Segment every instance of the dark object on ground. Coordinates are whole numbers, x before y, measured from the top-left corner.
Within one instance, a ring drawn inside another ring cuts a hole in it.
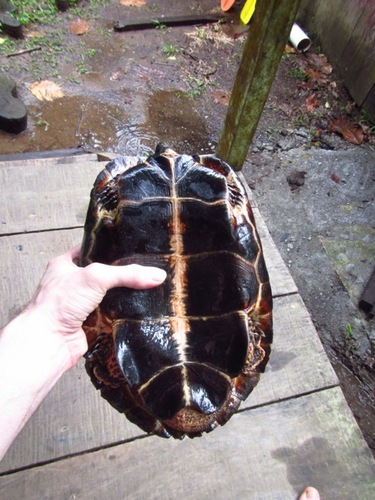
[[[56,2],[55,2],[58,9],[59,10],[63,12],[67,11],[69,7],[69,0],[56,0]]]
[[[80,262],[83,266],[96,262],[118,265],[136,264],[157,266],[166,270],[168,279],[161,285],[148,291],[119,288],[110,290],[99,306],[87,319],[84,325],[89,347],[86,356],[86,368],[94,385],[108,402],[145,431],[164,437],[196,437],[226,423],[257,384],[269,358],[272,335],[272,295],[262,250],[246,190],[232,169],[218,158],[208,155],[200,156],[180,155],[160,144],[154,154],[140,164],[132,157],[121,157],[110,162],[95,181],[87,216]]]
[[[0,0],[0,12],[13,12],[17,10],[15,6],[6,0]]]
[[[367,313],[373,317],[375,314],[375,267],[373,272],[362,294],[359,302],[359,306]]]
[[[10,12],[6,11],[0,11],[0,21],[1,27],[3,32],[14,38],[20,39],[24,38],[22,26],[19,22]]]
[[[127,23],[118,21],[114,24],[114,31],[125,31],[149,29],[155,29],[159,24],[170,27],[177,26],[189,26],[197,24],[201,24],[217,22],[224,17],[222,15],[208,14],[204,14],[198,15],[185,16],[163,17],[159,19],[149,20],[138,20]]]
[[[10,133],[17,134],[23,131],[27,128],[27,109],[21,100],[16,97],[16,85],[13,79],[0,76],[0,129]]]
[[[297,189],[303,185],[304,185],[305,179],[307,172],[303,171],[292,171],[287,177],[287,181],[292,191]]]

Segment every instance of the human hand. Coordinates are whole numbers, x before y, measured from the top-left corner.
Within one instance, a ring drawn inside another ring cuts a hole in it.
[[[77,266],[75,262],[79,254],[79,246],[50,261],[33,298],[27,308],[0,331],[0,418],[0,460],[27,420],[64,372],[73,366],[87,350],[87,343],[82,324],[88,315],[98,306],[108,289],[120,286],[142,289],[154,287],[162,283],[166,277],[166,273],[161,269],[136,265],[124,266],[111,266],[95,263],[83,268]]]
[[[28,312],[36,312],[43,317],[43,322],[47,321],[47,330],[53,335],[57,336],[68,348],[70,363],[72,367],[86,351],[87,347],[86,337],[82,328],[82,324],[89,314],[96,308],[110,288],[122,286],[139,289],[151,288],[161,284],[166,278],[166,272],[156,267],[145,267],[134,264],[127,266],[112,266],[98,263],[94,263],[82,268],[75,265],[79,255],[79,245],[64,254],[50,261],[34,296],[27,309]]]

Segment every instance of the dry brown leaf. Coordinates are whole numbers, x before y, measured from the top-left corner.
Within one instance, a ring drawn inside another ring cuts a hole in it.
[[[364,134],[362,128],[355,123],[349,121],[344,118],[337,118],[332,121],[329,126],[329,130],[332,132],[335,132],[341,135],[348,142],[358,145],[363,143],[364,138]]]
[[[27,34],[27,38],[39,38],[47,36],[45,34],[45,33],[38,31],[29,31]]]
[[[217,89],[216,89],[212,91],[215,103],[225,105],[227,106],[229,103],[230,97],[230,93]]]
[[[58,85],[52,81],[46,80],[35,82],[29,85],[29,89],[36,98],[42,101],[44,100],[48,101],[52,101],[59,98],[64,97],[64,94],[61,89],[59,85]]]
[[[342,183],[341,182],[341,181],[340,177],[336,174],[335,173],[331,173],[330,177],[332,181],[333,181],[338,184]]]
[[[147,4],[147,0],[120,0],[120,3],[125,6],[132,6],[139,7]]]
[[[316,94],[311,94],[311,95],[307,97],[305,101],[308,113],[309,112],[310,112],[317,106],[319,102],[317,97]]]
[[[316,68],[318,70],[326,75],[328,75],[332,73],[332,66],[328,61],[327,57],[323,55],[313,54],[315,53],[309,53],[307,57],[310,64]]]
[[[285,53],[289,53],[296,54],[297,52],[297,51],[292,45],[286,44],[285,49],[284,48],[285,52]]]
[[[79,18],[72,20],[70,24],[70,32],[73,34],[77,35],[81,35],[87,32],[89,28],[89,24],[86,20]]]

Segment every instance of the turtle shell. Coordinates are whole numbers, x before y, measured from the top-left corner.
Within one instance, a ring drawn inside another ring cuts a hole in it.
[[[87,319],[84,326],[89,346],[86,356],[86,368],[94,385],[108,402],[142,429],[166,437],[198,436],[227,421],[255,386],[268,361],[272,339],[272,298],[269,279],[251,207],[244,187],[235,173],[228,165],[216,157],[180,155],[168,148],[158,146],[156,153],[143,162],[130,161],[126,156],[110,162],[95,181],[87,216],[80,260],[82,267],[94,262],[116,265],[136,264],[158,266],[167,272],[167,280],[156,288],[145,290],[117,288],[108,291],[101,304]]]

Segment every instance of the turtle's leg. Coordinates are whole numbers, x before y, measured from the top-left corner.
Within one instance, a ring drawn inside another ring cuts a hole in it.
[[[93,346],[85,355],[86,361],[85,366],[86,370],[90,377],[92,382],[97,389],[108,386],[114,388],[121,386],[121,384],[126,383],[126,381],[119,367],[115,356],[112,335],[109,333],[101,333],[97,338]]]

